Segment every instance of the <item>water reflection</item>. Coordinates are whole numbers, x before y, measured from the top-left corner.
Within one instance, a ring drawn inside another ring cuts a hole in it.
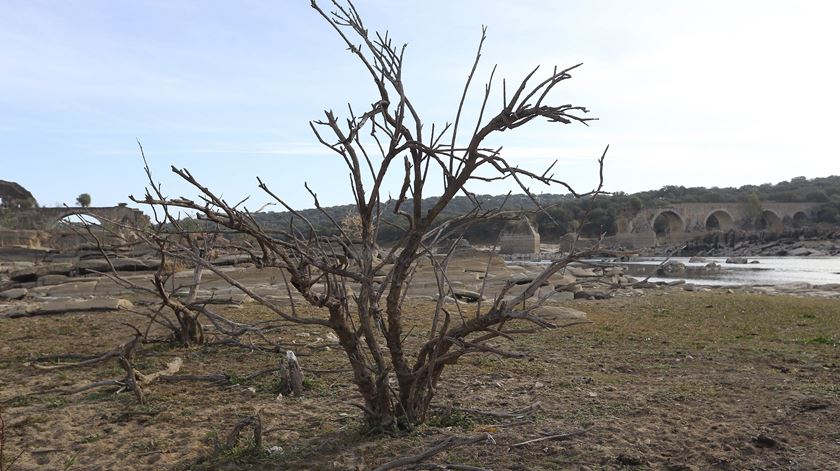
[[[840,256],[833,257],[748,257],[749,262],[758,261],[758,263],[740,264],[725,264],[726,258],[712,257],[704,257],[702,262],[689,262],[689,257],[673,257],[668,259],[686,265],[686,272],[666,277],[656,275],[657,269],[665,259],[661,257],[638,258],[615,263],[625,267],[625,271],[628,275],[642,278],[651,275],[650,281],[672,281],[676,279],[683,279],[690,283],[710,285],[774,285],[797,282],[806,282],[812,284],[825,284],[840,283]],[[721,266],[721,270],[705,270],[706,265],[713,262]]]

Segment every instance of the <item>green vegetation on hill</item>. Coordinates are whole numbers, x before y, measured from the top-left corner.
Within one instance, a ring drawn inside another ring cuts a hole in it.
[[[547,212],[534,214],[533,218],[546,242],[554,242],[564,234],[577,230],[587,212],[586,223],[580,228],[584,236],[596,236],[605,232],[610,236],[616,232],[616,220],[620,214],[632,214],[644,207],[655,207],[671,204],[701,202],[748,202],[756,197],[761,202],[822,202],[815,222],[840,225],[840,175],[810,179],[798,177],[775,184],[747,185],[739,187],[713,188],[668,185],[659,189],[630,194],[619,192],[594,198],[577,199],[570,195],[542,194],[536,199]],[[502,209],[506,211],[533,212],[536,208],[533,202],[524,194],[506,196],[476,195],[484,209]],[[492,242],[505,224],[506,220],[494,220],[474,225],[467,230],[467,239],[479,243]],[[288,229],[291,217],[289,212],[261,212],[253,216],[268,229]],[[299,212],[325,235],[336,233],[335,225],[320,210],[308,209]],[[398,238],[402,221],[385,205],[382,216],[393,224],[382,227],[379,239],[384,242]],[[471,200],[462,196],[454,199],[440,220],[445,220],[465,213],[473,208]],[[326,213],[339,223],[353,211],[352,204],[325,208]],[[435,202],[435,198],[423,199],[423,207],[429,207]],[[303,225],[297,220],[295,227],[303,230]]]

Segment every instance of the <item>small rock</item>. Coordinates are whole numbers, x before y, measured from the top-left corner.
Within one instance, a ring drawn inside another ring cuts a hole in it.
[[[575,293],[574,296],[575,299],[601,300],[607,299],[611,298],[611,294],[609,293],[598,291],[581,291]]]
[[[752,443],[756,446],[760,448],[774,448],[778,446],[778,442],[774,439],[762,433],[752,439]]]
[[[638,466],[643,464],[641,457],[629,455],[622,453],[616,457],[616,461],[620,464],[626,466]]]
[[[671,276],[683,274],[686,270],[686,266],[682,263],[674,261],[670,261],[661,266],[657,271],[657,273],[662,276]]]
[[[481,297],[480,293],[474,291],[463,289],[457,288],[453,289],[453,293],[456,299],[472,303],[473,302],[477,302]]]
[[[746,264],[748,263],[748,259],[744,257],[730,257],[725,260],[725,263],[730,264]]]
[[[570,266],[567,266],[566,269],[567,273],[577,278],[593,277],[597,277],[602,276],[598,273],[596,273],[594,269],[590,268]]]

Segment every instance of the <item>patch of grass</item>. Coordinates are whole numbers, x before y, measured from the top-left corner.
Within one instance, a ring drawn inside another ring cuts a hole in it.
[[[82,396],[81,400],[85,402],[97,402],[108,401],[113,400],[115,396],[113,392],[105,390],[96,390]]]
[[[475,424],[474,419],[468,414],[457,409],[448,409],[431,417],[427,422],[428,425],[432,427],[442,428],[457,427],[465,430],[469,430],[473,428]]]
[[[0,404],[10,407],[25,407],[30,405],[36,402],[31,396],[25,395],[16,395],[2,401]]]
[[[74,454],[72,455],[66,459],[63,465],[63,471],[67,471],[71,469],[75,464],[78,454]]]
[[[805,344],[824,345],[836,345],[837,341],[831,337],[820,336],[804,341]]]
[[[151,439],[137,441],[133,443],[129,446],[129,450],[138,453],[145,453],[162,450],[164,444],[161,440],[154,438],[149,438]]]
[[[44,396],[43,401],[44,405],[49,409],[60,409],[64,407],[70,403],[67,398],[59,396]]]
[[[231,469],[231,466],[235,466],[235,469],[249,469],[256,465],[269,465],[285,458],[284,453],[269,454],[265,449],[256,447],[251,439],[233,448],[214,452],[211,455],[204,458],[198,463],[193,464],[187,468],[190,471],[207,471],[221,469]],[[218,438],[215,431],[207,434],[209,440],[214,440]]]
[[[91,434],[84,437],[79,441],[82,443],[94,443],[100,440],[102,436],[98,433],[93,433],[95,434]]]

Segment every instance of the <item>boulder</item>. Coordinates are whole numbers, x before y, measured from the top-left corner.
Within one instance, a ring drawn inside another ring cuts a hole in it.
[[[229,265],[237,265],[243,263],[248,263],[252,261],[251,255],[246,254],[232,254],[220,256],[214,260],[213,259],[213,264],[222,266]]]
[[[792,256],[808,256],[812,253],[812,249],[805,247],[799,247],[789,250],[787,255]]]
[[[75,269],[79,274],[100,273],[112,272],[111,265],[115,271],[145,271],[156,270],[160,265],[160,260],[156,259],[118,258],[111,258],[111,264],[105,259],[101,258],[81,260],[76,264]]]
[[[37,293],[43,296],[58,297],[71,297],[92,296],[99,282],[95,280],[85,280],[46,286],[33,289],[33,295],[37,290]],[[126,288],[122,288],[123,293]]]
[[[574,293],[578,292],[582,290],[582,285],[575,283],[568,284],[561,284],[555,285],[555,291],[566,291]]]
[[[705,258],[697,256],[693,256],[687,261],[690,263],[706,263],[707,261]]]
[[[54,263],[56,264],[41,265],[30,267],[15,271],[10,274],[10,280],[18,282],[31,282],[35,281],[39,278],[48,275],[68,275],[72,268],[72,264],[68,263]]]
[[[548,299],[559,302],[566,301],[570,301],[574,299],[574,293],[570,291],[557,291]]]
[[[787,283],[776,285],[775,288],[780,291],[790,292],[797,291],[808,290],[812,289],[812,285],[808,283],[804,282],[790,282],[792,283]]]
[[[683,263],[675,261],[669,261],[663,265],[657,270],[657,274],[661,276],[672,276],[684,274],[686,270],[686,267]]]
[[[27,296],[28,290],[24,288],[13,288],[0,292],[0,298],[8,300],[14,300],[21,299]]]
[[[461,301],[465,301],[469,303],[477,302],[481,297],[480,293],[474,291],[468,290],[461,288],[453,288],[453,293],[456,299]]]
[[[747,264],[749,260],[745,257],[730,257],[725,260],[726,265],[727,264]]]
[[[44,315],[55,315],[78,312],[111,311],[126,309],[131,309],[134,305],[129,301],[124,299],[112,298],[96,298],[98,299],[52,301],[41,303],[31,303],[18,305],[2,313],[2,317],[12,318],[37,316]]]
[[[46,286],[55,285],[63,283],[67,281],[69,277],[65,275],[52,274],[39,277],[36,283],[37,286]]]
[[[532,283],[536,278],[532,276],[519,276],[510,280],[516,285],[528,285]],[[546,286],[550,283],[548,281],[544,281],[540,286]]]
[[[568,273],[556,273],[550,277],[549,281],[555,285],[566,285],[571,284],[576,282],[576,278]]]
[[[598,277],[602,275],[598,273],[592,268],[572,266],[566,266],[566,272],[571,275],[577,278],[594,277]]]
[[[6,273],[34,267],[34,263],[25,261],[12,261],[8,262],[3,260],[0,264],[0,273]]]
[[[597,291],[580,291],[573,294],[575,299],[600,300],[608,299],[612,297],[609,292]]]
[[[615,266],[613,267],[608,267],[603,269],[604,276],[619,276],[623,275],[624,271],[624,267]]]
[[[563,306],[542,306],[532,311],[533,314],[541,319],[548,321],[582,320],[587,320],[587,316],[585,312],[575,309]]]

